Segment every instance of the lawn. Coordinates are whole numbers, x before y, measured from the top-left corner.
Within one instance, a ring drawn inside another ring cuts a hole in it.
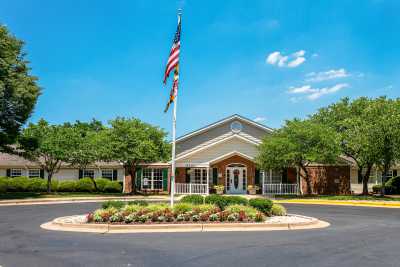
[[[128,196],[128,195],[121,193],[87,193],[81,192],[83,193],[75,192],[64,192],[46,193],[24,192],[12,192],[8,193],[4,193],[0,194],[0,200],[17,199],[28,199],[32,198],[36,199],[41,198],[59,198],[80,197],[117,197]]]

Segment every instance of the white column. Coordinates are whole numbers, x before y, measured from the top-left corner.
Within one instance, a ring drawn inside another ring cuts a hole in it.
[[[208,196],[209,192],[209,185],[210,181],[209,180],[209,175],[210,169],[211,168],[207,167],[207,181],[206,186],[207,184],[206,189],[206,193]]]

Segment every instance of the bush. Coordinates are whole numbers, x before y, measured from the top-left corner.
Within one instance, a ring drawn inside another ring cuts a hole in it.
[[[112,207],[119,210],[125,206],[126,204],[125,202],[121,201],[114,200],[110,200],[102,203],[102,207],[103,209],[107,209]]]
[[[222,210],[224,210],[227,206],[236,204],[243,205],[247,205],[248,203],[247,199],[244,198],[239,196],[225,196],[214,194],[210,195],[205,198],[205,203],[213,204],[217,206]]]
[[[189,203],[178,203],[174,205],[173,210],[176,214],[181,214],[191,211],[193,208],[193,204]]]
[[[373,193],[377,193],[381,192],[382,188],[382,185],[380,184],[376,184],[378,185],[375,185],[372,187]]]
[[[400,176],[398,176],[396,177],[390,178],[385,184],[385,189],[388,193],[395,194],[399,194],[400,192]]]
[[[105,188],[106,186],[110,181],[110,180],[103,178],[97,178],[93,180],[95,181],[98,191],[101,192],[105,192]]]
[[[239,214],[240,212],[244,212],[247,217],[251,219],[255,219],[258,212],[258,210],[254,208],[249,206],[245,206],[237,204],[236,204],[225,207],[227,208],[224,210],[231,213],[235,213]]]
[[[287,214],[286,208],[283,206],[279,204],[273,204],[273,205],[271,209],[271,214],[275,216],[286,216]]]
[[[204,197],[200,195],[189,195],[182,197],[180,201],[180,202],[184,203],[199,204],[203,204],[204,202]]]
[[[46,192],[47,188],[47,181],[41,178],[30,178],[29,180],[29,184],[27,190],[27,191],[32,192]]]
[[[79,180],[78,179],[76,190],[78,192],[95,192],[95,188],[93,183],[91,179],[92,178],[83,178]]]
[[[7,192],[8,180],[7,178],[0,177],[0,193],[5,193]]]
[[[108,181],[104,188],[104,192],[109,193],[121,193],[122,191],[122,187],[119,182],[115,181]]]
[[[14,192],[27,192],[29,187],[30,183],[29,179],[26,177],[14,177],[16,178],[11,178],[8,180],[7,191]]]
[[[77,189],[77,181],[71,180],[63,180],[65,181],[60,181],[58,187],[58,192],[75,192]]]
[[[133,200],[135,201],[130,201],[129,200],[128,205],[136,205],[140,206],[144,207],[142,206],[147,206],[149,205],[147,201],[141,200]]]
[[[249,205],[255,208],[261,212],[264,212],[262,213],[266,214],[270,212],[273,205],[273,203],[271,200],[263,198],[254,198],[256,199],[252,199],[249,201]]]

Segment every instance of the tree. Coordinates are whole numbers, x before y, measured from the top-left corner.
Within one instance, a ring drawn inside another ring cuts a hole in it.
[[[320,109],[316,114],[312,116],[312,120],[331,128],[338,134],[339,138],[341,153],[354,161],[358,169],[358,178],[363,182],[363,194],[367,195],[369,178],[373,166],[378,166],[382,165],[384,155],[386,155],[386,162],[393,162],[396,157],[395,147],[396,139],[395,129],[400,129],[395,124],[399,115],[396,111],[394,102],[384,97],[373,99],[362,97],[351,102],[347,97],[325,108]],[[394,153],[390,152],[392,147]]]
[[[259,147],[259,154],[257,158],[257,162],[262,169],[276,169],[286,167],[297,167],[301,170],[300,174],[306,182],[307,188],[307,194],[312,194],[312,189],[310,176],[307,167],[311,163],[335,163],[339,154],[339,149],[337,143],[336,135],[334,131],[320,124],[314,123],[309,120],[303,120],[295,119],[290,121],[286,121],[284,127],[265,137]]]
[[[72,128],[64,125],[50,125],[45,120],[41,119],[37,124],[29,124],[27,128],[24,129],[19,140],[19,149],[23,151],[24,157],[36,162],[47,172],[47,192],[51,192],[51,181],[54,173],[58,172],[63,162],[68,162],[70,157],[70,149],[73,145]]]
[[[12,150],[10,146],[15,143],[22,127],[30,116],[36,103],[38,97],[40,93],[40,89],[37,84],[37,78],[29,74],[30,69],[28,65],[29,62],[25,59],[26,55],[22,50],[24,43],[10,34],[5,26],[0,25],[0,151],[11,152]]]
[[[111,127],[103,132],[102,136],[102,141],[104,149],[102,153],[104,159],[109,161],[113,160],[121,163],[124,165],[126,173],[129,174],[132,180],[132,192],[136,191],[135,185],[136,173],[136,169],[139,163],[145,163],[168,160],[170,155],[170,145],[165,141],[167,133],[158,127],[153,126],[138,119],[134,118],[130,119],[124,118],[117,118],[109,122]]]
[[[74,124],[64,124],[65,127],[70,127],[71,131],[70,137],[72,145],[69,150],[69,154],[68,161],[71,165],[76,166],[80,169],[84,170],[90,165],[101,159],[101,153],[102,141],[100,137],[100,132],[105,129],[100,121],[92,120],[92,122],[88,123],[78,121]],[[91,177],[93,183],[96,191],[98,191],[97,185],[94,177]]]

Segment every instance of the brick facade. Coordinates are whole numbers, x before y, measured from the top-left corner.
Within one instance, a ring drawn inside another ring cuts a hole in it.
[[[218,184],[222,184],[222,185],[226,186],[226,167],[231,164],[236,163],[245,165],[247,168],[247,185],[254,185],[255,177],[255,171],[256,167],[254,162],[245,158],[236,155],[231,157],[230,157],[212,165],[211,164],[211,168],[217,168],[218,174]]]

